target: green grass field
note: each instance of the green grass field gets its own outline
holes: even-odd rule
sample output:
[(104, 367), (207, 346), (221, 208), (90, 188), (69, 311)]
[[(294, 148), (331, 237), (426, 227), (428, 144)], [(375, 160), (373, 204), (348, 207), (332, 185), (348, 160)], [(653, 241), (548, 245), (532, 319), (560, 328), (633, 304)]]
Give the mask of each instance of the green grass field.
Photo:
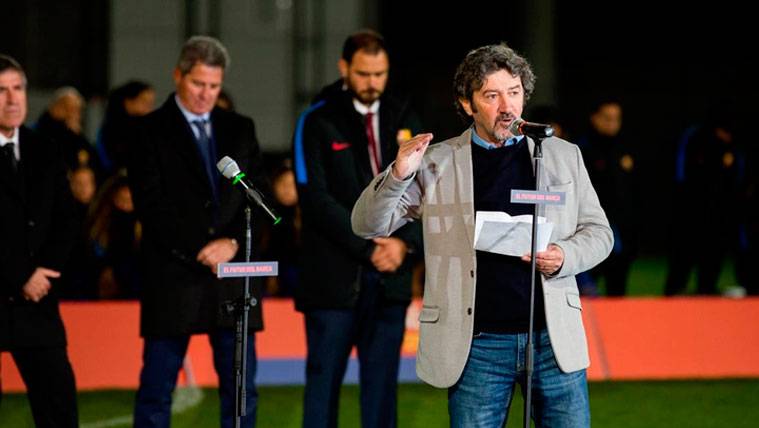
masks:
[[(590, 383), (591, 410), (593, 426), (621, 428), (634, 427), (734, 427), (755, 427), (759, 418), (759, 380), (720, 380), (716, 381), (620, 382)], [(399, 427), (448, 427), (446, 392), (421, 384), (402, 384), (399, 390)], [(130, 426), (130, 417), (134, 395), (134, 391), (106, 391), (102, 392), (85, 392), (78, 395), (82, 428), (93, 428), (111, 426)], [(258, 427), (299, 427), (302, 415), (302, 387), (260, 387)], [(203, 390), (203, 397), (198, 403), (175, 414), (172, 423), (175, 428), (190, 427), (194, 428), (218, 426), (218, 401), (215, 390)], [(0, 427), (19, 428), (33, 427), (27, 401), (23, 394), (4, 395), (0, 410)], [(340, 412), (340, 427), (359, 427), (358, 390), (356, 386), (350, 385), (343, 388)], [(511, 410), (512, 417), (507, 427), (521, 427), (522, 403), (518, 393)]]
[[(643, 256), (635, 260), (629, 274), (627, 295), (639, 297), (642, 296), (662, 296), (664, 292), (664, 288), (667, 272), (667, 266), (665, 257)], [(721, 291), (728, 287), (737, 285), (734, 269), (734, 262), (730, 259), (726, 259), (723, 264), (721, 274), (718, 280), (718, 289)], [(692, 272), (687, 289), (689, 294), (695, 293), (696, 287), (695, 272)], [(603, 295), (603, 282), (601, 280), (599, 292)]]

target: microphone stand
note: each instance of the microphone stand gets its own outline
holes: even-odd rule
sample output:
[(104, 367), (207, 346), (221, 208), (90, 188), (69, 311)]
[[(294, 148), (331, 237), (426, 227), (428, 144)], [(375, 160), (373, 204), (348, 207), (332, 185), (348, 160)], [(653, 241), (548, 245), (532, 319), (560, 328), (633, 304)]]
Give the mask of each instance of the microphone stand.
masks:
[[(531, 273), (530, 286), (530, 299), (529, 318), (528, 337), (525, 352), (526, 378), (524, 400), (524, 428), (530, 428), (530, 423), (532, 391), (532, 381), (534, 352), (533, 349), (535, 292), (536, 286), (536, 266), (537, 234), (538, 217), (541, 204), (535, 203), (532, 224), (531, 249), (531, 258), (530, 269)], [(542, 141), (544, 138), (536, 137), (534, 140), (535, 144), (533, 156), (534, 160), (535, 178), (535, 190), (540, 191), (540, 181), (542, 165)]]
[[(250, 276), (245, 276), (244, 281), (243, 296), (226, 303), (227, 313), (234, 313), (236, 319), (235, 336), (234, 368), (235, 372), (235, 428), (241, 428), (242, 417), (246, 415), (246, 399), (247, 359), (249, 312), (251, 307), (259, 303), (250, 294)], [(245, 210), (246, 231), (245, 240), (245, 262), (250, 262), (252, 249), (252, 232), (251, 209), (247, 204)]]

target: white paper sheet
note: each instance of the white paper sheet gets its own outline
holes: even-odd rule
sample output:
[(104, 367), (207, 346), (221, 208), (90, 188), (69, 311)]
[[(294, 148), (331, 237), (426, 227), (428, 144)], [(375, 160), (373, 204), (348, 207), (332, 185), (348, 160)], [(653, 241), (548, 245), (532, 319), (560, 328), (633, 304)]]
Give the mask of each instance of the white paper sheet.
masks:
[[(476, 213), (475, 230), (475, 243), (474, 248), (478, 250), (519, 257), (531, 251), (532, 215), (511, 216), (505, 212), (479, 211)], [(537, 251), (546, 251), (553, 228), (553, 224), (546, 221), (545, 217), (538, 216)]]

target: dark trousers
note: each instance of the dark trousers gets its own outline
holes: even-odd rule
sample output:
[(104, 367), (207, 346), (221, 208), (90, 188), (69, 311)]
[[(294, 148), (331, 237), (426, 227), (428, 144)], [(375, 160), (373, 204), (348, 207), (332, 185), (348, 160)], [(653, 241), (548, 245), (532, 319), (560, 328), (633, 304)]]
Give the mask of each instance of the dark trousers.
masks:
[[(145, 339), (143, 354), (143, 366), (140, 377), (140, 384), (137, 394), (134, 415), (134, 427), (169, 427), (171, 416), (171, 395), (175, 388), (179, 371), (182, 366), (189, 342), (190, 336), (182, 336), (173, 338)], [(233, 330), (220, 330), (208, 335), (213, 350), (214, 366), (219, 379), (219, 392), (221, 407), (221, 428), (234, 427), (235, 407), (234, 340), (235, 336)], [(247, 428), (255, 425), (257, 394), (254, 381), (256, 372), (255, 337), (252, 333), (248, 338), (246, 414), (242, 421), (242, 426)]]
[(405, 326), (406, 303), (385, 302), (378, 275), (365, 275), (356, 306), (352, 309), (327, 309), (311, 310), (305, 313), (308, 352), (307, 361), (303, 427), (336, 427), (340, 389), (353, 345), (357, 347), (359, 363), (361, 420), (363, 428), (380, 427), (395, 427), (397, 422), (397, 383), (400, 352)]
[(14, 350), (10, 352), (25, 384), (34, 421), (36, 428), (59, 427), (78, 427), (78, 414), (76, 396), (76, 389), (73, 371), (70, 364), (65, 347), (34, 347)]

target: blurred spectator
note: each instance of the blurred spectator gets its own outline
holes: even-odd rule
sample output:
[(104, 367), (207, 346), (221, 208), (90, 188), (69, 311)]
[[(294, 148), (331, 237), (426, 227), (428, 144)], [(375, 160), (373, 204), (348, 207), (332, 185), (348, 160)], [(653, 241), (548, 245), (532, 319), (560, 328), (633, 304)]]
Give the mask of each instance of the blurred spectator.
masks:
[(87, 224), (90, 242), (100, 267), (97, 279), (97, 296), (102, 299), (133, 299), (138, 298), (141, 282), (141, 275), (138, 260), (138, 253), (142, 227), (135, 216), (132, 198), (126, 175), (120, 172), (106, 181), (93, 204)]
[(234, 112), (235, 110), (235, 105), (233, 100), (230, 94), (226, 90), (222, 89), (220, 92), (216, 102), (216, 106), (224, 110)]
[[(15, 59), (0, 53), (0, 353), (9, 352), (26, 387), (28, 400), (35, 427), (75, 428), (79, 426), (75, 378), (68, 355), (65, 328), (61, 318), (58, 301), (61, 271), (72, 247), (77, 226), (67, 181), (61, 147), (24, 125), (27, 115), (27, 79), (22, 67)], [(0, 418), (2, 427), (17, 426), (3, 414)]]
[(111, 174), (126, 166), (126, 155), (128, 146), (135, 135), (135, 126), (138, 118), (147, 114), (153, 110), (155, 102), (155, 92), (151, 85), (145, 82), (134, 80), (126, 83), (112, 90), (108, 99), (104, 120), (98, 136), (97, 148), (101, 163), (106, 171)]
[(61, 280), (64, 285), (60, 296), (65, 299), (94, 299), (97, 295), (95, 288), (97, 273), (97, 265), (88, 236), (85, 221), (92, 201), (97, 190), (94, 171), (88, 167), (80, 167), (69, 173), (69, 184), (75, 201), (77, 224), (82, 225), (75, 241), (71, 256), (67, 262)]
[(99, 173), (99, 163), (94, 150), (82, 132), (82, 111), (85, 105), (84, 100), (79, 91), (72, 87), (63, 87), (56, 91), (50, 104), (40, 117), (36, 125), (38, 131), (61, 146), (68, 171), (72, 171), (81, 166), (88, 166)]
[(96, 189), (96, 184), (94, 172), (91, 168), (84, 166), (76, 169), (69, 174), (69, 182), (73, 197), (81, 206), (85, 207), (84, 211), (86, 214), (86, 209), (89, 205), (95, 195)]
[(738, 228), (740, 187), (743, 181), (745, 160), (735, 140), (734, 114), (727, 104), (713, 107), (706, 120), (687, 129), (683, 134), (677, 147), (675, 189), (673, 203), (676, 214), (673, 219), (671, 245), (669, 259), (669, 270), (664, 293), (668, 296), (685, 293), (691, 269), (697, 269), (697, 294), (716, 294), (718, 281), (723, 261), (728, 252), (737, 248), (739, 232)]
[(301, 242), (300, 238), (301, 220), (300, 209), (298, 205), (298, 197), (291, 159), (286, 159), (274, 173), (272, 177), (272, 189), (278, 212), (282, 217), (282, 221), (275, 226), (270, 226), (264, 245), (263, 260), (275, 260), (279, 262), (279, 275), (275, 277), (267, 277), (265, 282), (267, 294), (271, 296), (285, 296), (292, 297), (298, 282), (298, 258), (300, 254)]
[(614, 234), (614, 246), (609, 257), (590, 271), (590, 278), (582, 274), (578, 276), (578, 283), (583, 294), (592, 294), (596, 283), (602, 276), (605, 280), (606, 296), (625, 296), (629, 271), (637, 251), (637, 238), (636, 215), (639, 211), (636, 202), (637, 164), (633, 148), (622, 136), (622, 106), (618, 100), (605, 99), (595, 105), (589, 117), (590, 128), (587, 134), (576, 141), (581, 148), (586, 168)]

